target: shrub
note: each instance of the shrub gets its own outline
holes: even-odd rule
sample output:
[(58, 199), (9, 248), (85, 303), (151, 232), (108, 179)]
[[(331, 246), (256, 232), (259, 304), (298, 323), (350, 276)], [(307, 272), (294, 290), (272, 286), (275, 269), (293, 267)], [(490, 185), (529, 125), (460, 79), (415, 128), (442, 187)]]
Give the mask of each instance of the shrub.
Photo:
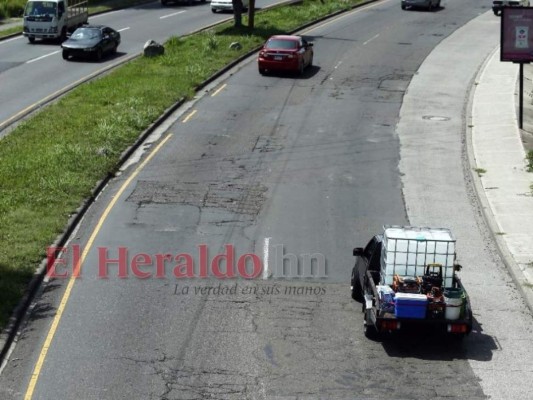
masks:
[(528, 165), (527, 166), (527, 171), (529, 172), (533, 172), (533, 150), (529, 150), (526, 156), (526, 160)]
[(0, 17), (5, 19), (15, 17), (22, 17), (23, 13), (25, 2), (24, 0), (0, 0)]

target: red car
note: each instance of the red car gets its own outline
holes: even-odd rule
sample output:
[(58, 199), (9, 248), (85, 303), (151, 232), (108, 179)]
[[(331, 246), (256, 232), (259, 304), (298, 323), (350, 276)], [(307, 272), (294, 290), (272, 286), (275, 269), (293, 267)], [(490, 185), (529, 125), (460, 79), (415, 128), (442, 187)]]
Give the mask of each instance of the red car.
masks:
[(262, 74), (273, 71), (292, 71), (297, 72), (301, 75), (306, 67), (312, 66), (313, 58), (313, 44), (308, 42), (300, 36), (288, 35), (276, 35), (269, 38), (263, 46), (259, 53), (258, 62), (259, 73)]

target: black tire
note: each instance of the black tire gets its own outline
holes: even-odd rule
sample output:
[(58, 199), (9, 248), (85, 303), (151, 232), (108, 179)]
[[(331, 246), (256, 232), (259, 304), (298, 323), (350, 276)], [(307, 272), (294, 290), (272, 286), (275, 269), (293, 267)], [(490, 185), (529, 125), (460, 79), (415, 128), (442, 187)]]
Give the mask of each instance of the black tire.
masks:
[(440, 0), (438, 0), (437, 4), (436, 5), (436, 9), (440, 9), (441, 8), (441, 4), (440, 6), (441, 3)]
[(266, 70), (263, 68), (258, 68), (259, 73), (262, 75), (266, 75)]
[(165, 6), (169, 3), (168, 2), (167, 0), (161, 0), (161, 6)]
[(60, 35), (58, 39), (59, 43), (63, 43), (67, 38), (67, 31), (66, 27), (63, 27), (63, 28)]
[(309, 62), (308, 67), (312, 67), (313, 65), (313, 56), (312, 54)]
[(369, 339), (374, 340), (379, 338), (379, 335), (376, 329), (373, 325), (367, 324), (365, 321), (364, 325), (364, 329), (363, 327), (365, 337)]
[(217, 13), (217, 10), (213, 8), (211, 8), (212, 13)]
[(363, 302), (362, 286), (358, 272), (356, 268), (356, 266), (354, 266), (352, 270), (351, 281), (351, 293), (352, 299), (359, 302)]
[(97, 61), (101, 61), (103, 57), (103, 52), (102, 48), (98, 48), (96, 52), (96, 57)]
[(34, 44), (35, 42), (35, 37), (28, 36), (30, 37), (28, 37), (29, 43)]
[(111, 51), (112, 54), (116, 54), (118, 49), (118, 43), (115, 43)]
[(304, 74), (305, 65), (303, 59), (302, 61), (299, 65), (298, 71), (298, 75), (301, 76)]
[(65, 50), (63, 50), (62, 53), (62, 57), (64, 60), (68, 60), (69, 58), (69, 52)]
[(366, 309), (365, 314), (363, 330), (365, 337), (369, 339), (374, 340), (378, 339), (380, 335), (375, 326), (370, 322), (369, 313)]

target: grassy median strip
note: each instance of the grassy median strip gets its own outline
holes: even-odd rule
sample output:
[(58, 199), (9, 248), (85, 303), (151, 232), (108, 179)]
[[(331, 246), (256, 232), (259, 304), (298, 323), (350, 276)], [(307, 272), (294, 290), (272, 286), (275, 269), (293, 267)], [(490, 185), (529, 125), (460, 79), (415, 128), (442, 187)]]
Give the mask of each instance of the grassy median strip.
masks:
[[(230, 24), (224, 24), (204, 32), (181, 38), (171, 38), (165, 45), (165, 55), (155, 58), (139, 58), (95, 81), (82, 85), (19, 126), (0, 142), (0, 327), (4, 327), (11, 312), (23, 294), (27, 284), (38, 265), (45, 256), (46, 249), (64, 229), (70, 216), (90, 194), (97, 182), (115, 170), (120, 156), (158, 116), (179, 99), (193, 96), (195, 87), (233, 60), (258, 46), (271, 34), (289, 32), (309, 21), (361, 2), (360, 0), (321, 2), (317, 0), (306, 0), (300, 5), (288, 6), (257, 13), (254, 30), (236, 29)], [(239, 50), (229, 50), (231, 42), (239, 42), (243, 47)]]

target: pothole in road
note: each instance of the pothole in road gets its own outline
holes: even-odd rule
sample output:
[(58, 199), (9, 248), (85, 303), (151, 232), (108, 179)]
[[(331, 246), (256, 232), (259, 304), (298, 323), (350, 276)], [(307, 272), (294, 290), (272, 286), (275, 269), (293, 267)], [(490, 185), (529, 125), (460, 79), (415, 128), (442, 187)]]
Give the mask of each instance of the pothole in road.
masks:
[(138, 203), (154, 203), (165, 204), (174, 203), (187, 205), (191, 205), (203, 208), (221, 208), (239, 214), (244, 214), (257, 215), (259, 212), (265, 199), (266, 187), (260, 184), (240, 184), (224, 182), (225, 183), (175, 183), (151, 181), (139, 181), (135, 189), (127, 200)]

